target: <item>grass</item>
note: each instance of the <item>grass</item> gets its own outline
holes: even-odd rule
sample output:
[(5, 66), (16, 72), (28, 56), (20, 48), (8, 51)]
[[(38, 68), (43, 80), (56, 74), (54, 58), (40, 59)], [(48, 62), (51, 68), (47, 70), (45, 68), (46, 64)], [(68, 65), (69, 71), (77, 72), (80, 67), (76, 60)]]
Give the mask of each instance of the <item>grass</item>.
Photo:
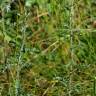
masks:
[[(96, 74), (96, 43), (95, 45), (96, 39), (96, 29), (93, 25), (93, 21), (94, 22), (96, 18), (95, 5), (96, 4), (95, 0), (57, 0), (52, 1), (48, 0), (43, 1), (37, 0), (37, 4), (35, 1), (27, 0), (25, 6), (19, 3), (15, 10), (7, 10), (9, 5), (12, 2), (4, 0), (0, 6), (2, 14), (0, 21), (0, 78), (0, 96), (95, 96), (96, 94), (96, 78), (95, 80)], [(15, 14), (15, 12), (19, 13), (16, 15)]]

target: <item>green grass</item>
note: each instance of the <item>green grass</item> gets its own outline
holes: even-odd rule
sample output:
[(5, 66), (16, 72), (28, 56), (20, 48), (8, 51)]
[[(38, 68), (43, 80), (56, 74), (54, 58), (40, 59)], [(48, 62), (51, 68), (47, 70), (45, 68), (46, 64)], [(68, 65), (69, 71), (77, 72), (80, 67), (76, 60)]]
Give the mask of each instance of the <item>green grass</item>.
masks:
[[(25, 6), (19, 3), (15, 10), (7, 10), (11, 0), (3, 0), (0, 4), (0, 11), (2, 15), (0, 22), (0, 96), (95, 96), (96, 94), (96, 78), (95, 80), (96, 74), (96, 39), (95, 34), (96, 36), (96, 28), (92, 25), (96, 18), (96, 7), (95, 9), (96, 1), (94, 0), (37, 0), (37, 4), (35, 0), (26, 0)], [(13, 18), (13, 15), (16, 14), (15, 11), (19, 14)], [(34, 2), (36, 4), (34, 8)]]

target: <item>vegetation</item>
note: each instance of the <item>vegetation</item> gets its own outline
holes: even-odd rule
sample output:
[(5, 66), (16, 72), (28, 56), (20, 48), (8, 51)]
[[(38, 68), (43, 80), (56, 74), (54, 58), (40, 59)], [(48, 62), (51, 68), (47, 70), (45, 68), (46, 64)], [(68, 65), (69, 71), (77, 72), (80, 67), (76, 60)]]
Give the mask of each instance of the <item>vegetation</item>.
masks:
[(0, 96), (96, 96), (96, 39), (96, 0), (0, 0)]

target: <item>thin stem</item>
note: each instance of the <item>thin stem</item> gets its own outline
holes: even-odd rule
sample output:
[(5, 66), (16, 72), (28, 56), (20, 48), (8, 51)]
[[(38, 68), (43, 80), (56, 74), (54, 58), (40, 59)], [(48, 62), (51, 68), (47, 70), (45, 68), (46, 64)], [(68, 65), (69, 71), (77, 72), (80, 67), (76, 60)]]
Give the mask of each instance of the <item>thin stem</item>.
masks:
[(71, 7), (70, 12), (70, 27), (71, 32), (70, 30), (70, 45), (71, 59), (70, 69), (69, 72), (70, 70), (69, 74), (70, 78), (69, 76), (69, 90), (68, 95), (71, 96), (73, 95), (71, 95), (72, 89), (72, 83), (73, 73), (72, 75), (73, 71), (72, 72), (73, 68), (73, 61), (74, 63), (73, 56), (73, 37), (74, 33), (73, 35), (73, 30), (72, 31), (71, 29), (73, 29), (73, 28), (72, 24), (73, 26), (73, 20), (74, 10), (73, 6), (74, 0), (72, 0), (70, 6), (71, 6), (70, 9)]
[[(22, 42), (21, 47), (19, 53), (18, 61), (17, 65), (16, 69), (17, 67), (16, 71), (17, 75), (16, 73), (16, 85), (15, 83), (16, 87), (15, 85), (16, 89), (15, 92), (15, 96), (19, 96), (20, 84), (20, 73), (22, 61), (22, 55), (23, 53), (22, 52), (24, 48), (25, 42), (25, 29), (23, 29), (22, 32)], [(17, 21), (17, 32), (19, 28), (18, 27), (18, 18)], [(22, 28), (24, 28), (23, 26)]]

